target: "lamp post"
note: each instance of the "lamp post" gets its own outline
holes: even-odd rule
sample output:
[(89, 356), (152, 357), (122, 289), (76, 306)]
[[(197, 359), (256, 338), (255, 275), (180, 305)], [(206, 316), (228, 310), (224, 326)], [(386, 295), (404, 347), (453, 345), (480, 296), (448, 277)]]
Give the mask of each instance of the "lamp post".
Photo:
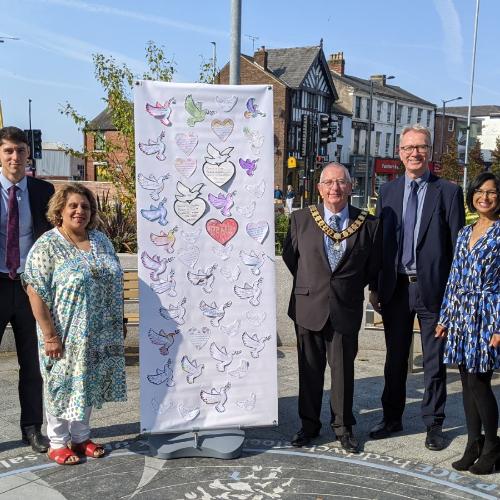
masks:
[(442, 109), (441, 130), (441, 138), (440, 159), (440, 163), (443, 154), (444, 148), (444, 130), (445, 116), (446, 104), (450, 102), (456, 101), (462, 99), (462, 97), (457, 97), (452, 99), (446, 100), (442, 100)]
[(242, 0), (231, 0), (231, 46), (230, 69), (230, 85), (240, 85), (240, 65), (241, 43), (241, 8)]
[(212, 63), (213, 61), (212, 70), (212, 74), (213, 72), (212, 79), (212, 84), (215, 84), (216, 74), (216, 43), (215, 41), (211, 41), (213, 42), (209, 42), (213, 45), (213, 54)]

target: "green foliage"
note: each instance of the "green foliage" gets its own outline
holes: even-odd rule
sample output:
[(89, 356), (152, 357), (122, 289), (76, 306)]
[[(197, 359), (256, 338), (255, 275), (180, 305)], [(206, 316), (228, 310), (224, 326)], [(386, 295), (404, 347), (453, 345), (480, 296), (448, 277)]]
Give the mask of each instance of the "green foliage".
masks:
[(497, 175), (500, 176), (500, 137), (496, 137), (496, 145), (495, 150), (492, 151), (492, 160), (491, 171)]
[[(211, 57), (207, 62), (202, 55), (201, 57), (200, 70), (198, 82), (201, 83), (214, 83), (213, 71), (214, 61)], [(218, 73), (218, 69), (216, 67), (216, 74)]]
[(282, 255), (283, 245), (286, 234), (288, 230), (289, 218), (286, 214), (275, 211), (275, 255)]
[(439, 175), (444, 178), (457, 183), (461, 180), (462, 176), (462, 169), (459, 163), (458, 151), (457, 144), (455, 137), (452, 137), (447, 144), (447, 152), (443, 153), (441, 160), (441, 167)]
[(481, 151), (481, 142), (477, 139), (475, 143), (469, 152), (468, 159), (467, 172), (468, 180), (472, 180), (484, 170), (485, 166)]

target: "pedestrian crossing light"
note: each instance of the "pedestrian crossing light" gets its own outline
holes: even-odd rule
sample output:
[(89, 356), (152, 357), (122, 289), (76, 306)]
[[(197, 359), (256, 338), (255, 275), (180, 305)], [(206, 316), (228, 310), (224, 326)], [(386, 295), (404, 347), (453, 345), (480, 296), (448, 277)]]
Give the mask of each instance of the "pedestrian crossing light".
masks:
[(30, 157), (33, 159), (42, 159), (42, 133), (40, 129), (34, 129), (32, 130), (26, 130), (24, 131), (26, 135), (30, 149), (31, 153)]
[(331, 130), (332, 119), (330, 115), (326, 114), (319, 114), (319, 141), (320, 145), (326, 145), (333, 141), (333, 136)]

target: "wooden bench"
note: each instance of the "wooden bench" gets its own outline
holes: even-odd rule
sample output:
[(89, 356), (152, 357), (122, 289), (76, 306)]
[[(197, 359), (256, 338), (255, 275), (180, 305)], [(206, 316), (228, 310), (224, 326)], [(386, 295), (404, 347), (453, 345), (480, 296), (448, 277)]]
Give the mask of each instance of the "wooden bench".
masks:
[[(125, 304), (128, 302), (138, 302), (139, 294), (138, 278), (138, 274), (137, 270), (133, 269), (124, 269), (124, 298)], [(138, 324), (139, 320), (139, 312), (129, 312), (125, 311), (125, 316), (128, 320), (128, 324)]]

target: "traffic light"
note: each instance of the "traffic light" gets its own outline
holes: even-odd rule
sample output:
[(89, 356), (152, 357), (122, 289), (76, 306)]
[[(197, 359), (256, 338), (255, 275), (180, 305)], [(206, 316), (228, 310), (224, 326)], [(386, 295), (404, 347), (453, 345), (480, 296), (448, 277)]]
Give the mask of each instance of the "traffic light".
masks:
[(30, 157), (36, 159), (42, 159), (42, 133), (40, 129), (35, 129), (31, 130), (24, 130), (30, 147), (30, 153), (31, 151)]
[(320, 145), (325, 145), (333, 141), (333, 136), (331, 132), (331, 128), (332, 120), (331, 116), (327, 114), (319, 114), (319, 141)]
[(312, 136), (311, 131), (311, 116), (307, 114), (302, 114), (301, 119), (300, 149), (300, 155), (304, 158), (308, 156), (311, 148), (311, 140)]

